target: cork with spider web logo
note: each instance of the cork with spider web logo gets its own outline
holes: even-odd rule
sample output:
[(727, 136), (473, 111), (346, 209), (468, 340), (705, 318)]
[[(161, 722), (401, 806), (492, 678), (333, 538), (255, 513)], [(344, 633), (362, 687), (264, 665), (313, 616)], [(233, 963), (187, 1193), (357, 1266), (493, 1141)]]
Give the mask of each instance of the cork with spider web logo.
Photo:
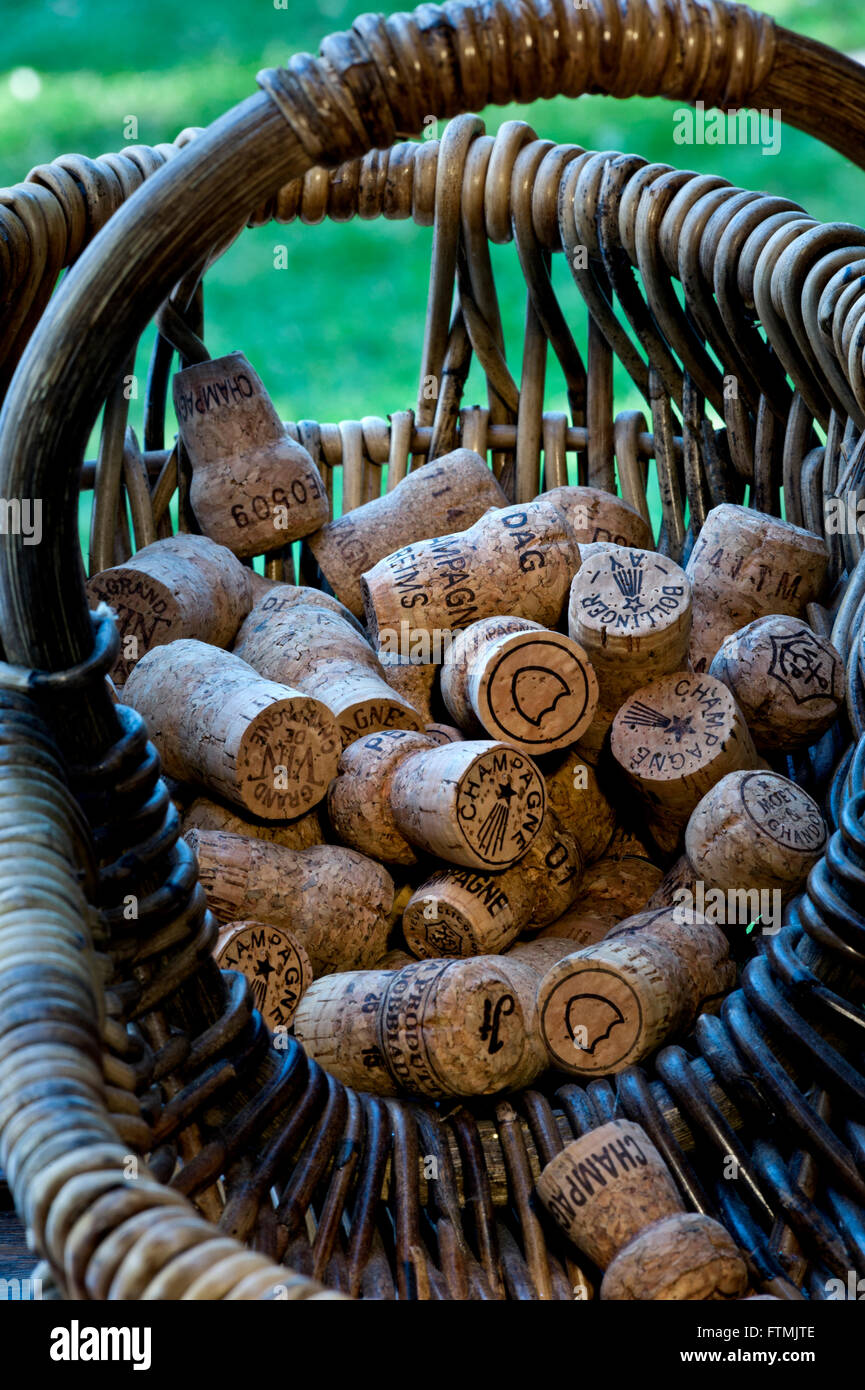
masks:
[(692, 811), (709, 789), (730, 772), (762, 766), (741, 712), (728, 688), (715, 677), (678, 672), (665, 676), (634, 692), (618, 712), (611, 728), (612, 754), (642, 798), (649, 826), (660, 849), (672, 851), (680, 840)]

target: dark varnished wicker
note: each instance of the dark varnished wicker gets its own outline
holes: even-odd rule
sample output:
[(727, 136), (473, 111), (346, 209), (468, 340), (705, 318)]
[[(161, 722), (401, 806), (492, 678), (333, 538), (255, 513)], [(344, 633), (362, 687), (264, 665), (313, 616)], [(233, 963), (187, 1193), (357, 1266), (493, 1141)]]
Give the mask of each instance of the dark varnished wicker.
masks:
[[(865, 234), (850, 225), (819, 226), (796, 206), (628, 156), (552, 146), (513, 121), (492, 140), (472, 116), (453, 121), (439, 144), (393, 143), (424, 120), (495, 102), (590, 90), (771, 107), (862, 163), (861, 68), (739, 6), (687, 3), (574, 6), (510, 0), (362, 20), (311, 57), (260, 76), (261, 94), (176, 146), (44, 166), (5, 200), (0, 244), (7, 308), (0, 351), (7, 381), (21, 358), (0, 423), (3, 496), (41, 496), (47, 545), (29, 549), (4, 536), (0, 579), (7, 667), (2, 670), (0, 824), (8, 827), (0, 869), (2, 900), (45, 915), (49, 959), (13, 943), (0, 959), (3, 1158), (16, 1199), (62, 1293), (90, 1297), (317, 1297), (318, 1282), (353, 1296), (384, 1298), (571, 1298), (599, 1277), (580, 1268), (533, 1204), (534, 1175), (566, 1140), (620, 1114), (639, 1120), (662, 1148), (689, 1206), (722, 1218), (747, 1252), (753, 1284), (788, 1297), (824, 1297), (827, 1278), (865, 1269), (865, 1081), (861, 1075), (865, 765), (861, 648), (865, 587), (859, 536), (827, 537), (844, 591), (831, 631), (848, 662), (848, 731), (837, 729), (789, 771), (829, 805), (834, 838), (781, 932), (753, 957), (719, 1018), (701, 1017), (693, 1037), (611, 1083), (565, 1084), (450, 1110), (356, 1095), (325, 1075), (295, 1044), (276, 1050), (239, 977), (219, 974), (210, 956), (215, 929), (141, 720), (104, 696), (114, 632), (104, 613), (88, 615), (77, 570), (78, 461), (100, 404), (107, 403), (100, 457), (82, 476), (97, 487), (91, 558), (98, 569), (164, 533), (175, 486), (187, 526), (186, 461), (163, 437), (171, 366), (206, 357), (201, 273), (249, 221), (405, 216), (436, 227), (421, 374), (446, 382), (437, 401), (383, 420), (293, 426), (329, 482), (341, 466), (345, 510), (378, 493), (383, 462), (391, 488), (411, 464), (463, 442), (484, 452), (518, 501), (565, 480), (571, 451), (580, 481), (616, 487), (644, 511), (647, 466), (655, 459), (665, 511), (658, 548), (683, 559), (709, 507), (728, 499), (778, 512), (823, 533), (823, 496), (858, 486), (865, 399), (860, 303)], [(527, 286), (524, 367), (518, 383), (507, 368), (487, 244), (513, 239)], [(160, 329), (151, 363), (142, 448), (127, 429), (122, 380), (139, 334), (154, 314)], [(564, 250), (591, 318), (585, 365), (551, 286), (549, 257)], [(646, 403), (646, 414), (613, 414), (612, 356), (619, 355)], [(565, 379), (571, 418), (542, 412), (549, 348)], [(488, 380), (487, 406), (463, 410), (460, 393), (473, 355)], [(64, 290), (45, 308), (57, 271), (81, 256)], [(741, 391), (730, 403), (707, 343)], [(268, 564), (273, 577), (295, 578), (288, 555)], [(133, 1182), (123, 1173), (130, 1155), (148, 1154)], [(87, 970), (81, 964), (85, 928), (95, 949)], [(589, 247), (588, 269), (573, 265), (576, 245)], [(709, 425), (706, 402), (724, 416), (723, 430)], [(423, 1155), (436, 1158), (438, 1179), (425, 1177)], [(672, 281), (684, 285), (688, 314), (681, 312)], [(721, 1176), (731, 1154), (740, 1178)], [(305, 553), (300, 578), (317, 580)]]

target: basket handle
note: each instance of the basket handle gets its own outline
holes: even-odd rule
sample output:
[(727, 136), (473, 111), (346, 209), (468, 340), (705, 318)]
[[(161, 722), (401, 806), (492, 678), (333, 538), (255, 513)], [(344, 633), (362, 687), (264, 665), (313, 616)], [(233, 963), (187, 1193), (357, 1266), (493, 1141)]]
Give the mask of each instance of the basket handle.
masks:
[[(419, 131), (425, 116), (447, 117), (470, 108), (565, 94), (656, 95), (723, 106), (780, 107), (787, 119), (863, 160), (862, 67), (829, 49), (789, 33), (745, 6), (711, 0), (589, 0), (584, 9), (571, 0), (455, 0), (442, 6), (422, 5), (412, 14), (360, 17), (351, 30), (325, 40), (319, 58), (299, 54), (284, 68), (260, 74), (261, 90), (219, 119), (140, 188), (96, 237), (50, 303), (24, 354), (0, 416), (0, 497), (41, 500), (44, 545), (24, 545), (24, 537), (4, 535), (0, 559), (0, 613), (10, 661), (51, 671), (75, 666), (93, 647), (77, 534), (78, 473), (88, 433), (127, 352), (178, 279), (246, 219), (249, 208), (315, 164), (332, 165), (393, 142), (405, 129)], [(96, 695), (68, 735), (71, 753), (90, 756), (117, 732), (112, 707)]]

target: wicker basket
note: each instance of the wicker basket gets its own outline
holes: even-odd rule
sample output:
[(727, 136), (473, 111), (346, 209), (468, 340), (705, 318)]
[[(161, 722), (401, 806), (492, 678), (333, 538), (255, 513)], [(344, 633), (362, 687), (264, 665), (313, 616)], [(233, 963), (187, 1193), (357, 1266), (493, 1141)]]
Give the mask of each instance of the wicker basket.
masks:
[[(485, 104), (591, 91), (771, 109), (865, 165), (862, 68), (738, 5), (680, 0), (575, 6), (563, 0), (480, 0), (374, 18), (258, 80), (261, 90), (204, 132), (185, 132), (174, 146), (46, 165), (1, 200), (0, 269), (4, 281), (2, 497), (42, 498), (44, 544), (5, 535), (0, 560), (3, 636), (0, 814), (0, 1159), (44, 1269), (63, 1297), (128, 1299), (322, 1297), (571, 1299), (582, 1272), (532, 1199), (538, 1168), (572, 1138), (619, 1114), (641, 1122), (669, 1162), (688, 1207), (720, 1217), (746, 1253), (753, 1287), (785, 1297), (824, 1297), (827, 1277), (865, 1270), (864, 1079), (857, 1067), (863, 1029), (865, 822), (862, 654), (865, 584), (859, 535), (829, 536), (838, 604), (810, 613), (848, 659), (847, 719), (789, 771), (825, 802), (835, 835), (780, 935), (755, 954), (719, 1018), (702, 1017), (687, 1047), (665, 1047), (652, 1065), (585, 1088), (563, 1083), (449, 1111), (350, 1092), (292, 1047), (276, 1051), (241, 979), (212, 963), (213, 925), (142, 722), (105, 694), (115, 630), (85, 603), (77, 528), (78, 486), (95, 486), (92, 562), (102, 568), (129, 554), (128, 503), (136, 548), (170, 531), (168, 500), (179, 489), (181, 525), (192, 527), (185, 456), (164, 442), (165, 398), (175, 350), (183, 366), (203, 358), (201, 275), (246, 224), (383, 215), (435, 226), (422, 375), (445, 383), (437, 399), (382, 420), (291, 427), (320, 464), (331, 492), (340, 467), (345, 511), (397, 483), (412, 463), (463, 443), (484, 453), (516, 501), (573, 477), (621, 493), (648, 517), (646, 482), (654, 458), (664, 506), (659, 548), (678, 559), (687, 553), (710, 506), (740, 500), (793, 521), (824, 534), (824, 498), (860, 486), (865, 422), (864, 233), (849, 225), (818, 226), (793, 204), (628, 156), (552, 146), (515, 121), (490, 138), (474, 116), (453, 120), (440, 143), (397, 143), (399, 134)], [(529, 293), (521, 381), (508, 372), (488, 245), (514, 239)], [(123, 376), (140, 333), (157, 316), (142, 448), (127, 429)], [(590, 317), (585, 367), (551, 286), (550, 255), (565, 251)], [(612, 368), (617, 355), (646, 401), (646, 415), (614, 412)], [(571, 417), (543, 412), (550, 347), (564, 374)], [(461, 391), (473, 356), (488, 378), (488, 405), (463, 410)], [(105, 403), (99, 463), (82, 466), (88, 431)], [(272, 577), (295, 579), (290, 553), (267, 565)], [(726, 1156), (736, 1157), (742, 1181), (722, 1181)], [(317, 582), (310, 557), (302, 555), (302, 582)], [(735, 400), (722, 391), (726, 372), (740, 383)], [(140, 901), (134, 922), (122, 910), (130, 892)], [(420, 1155), (435, 1155), (438, 1178), (429, 1179)], [(76, 267), (48, 305), (60, 269)]]

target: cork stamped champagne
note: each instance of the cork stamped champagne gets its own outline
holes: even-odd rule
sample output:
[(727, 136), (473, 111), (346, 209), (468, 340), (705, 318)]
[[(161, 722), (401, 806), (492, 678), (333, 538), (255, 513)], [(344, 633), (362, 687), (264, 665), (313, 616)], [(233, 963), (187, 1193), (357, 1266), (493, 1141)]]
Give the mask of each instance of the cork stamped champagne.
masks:
[(516, 866), (499, 874), (444, 866), (425, 880), (413, 893), (404, 910), (402, 920), (404, 936), (411, 950), (419, 957), (490, 955), (505, 950), (526, 928), (542, 926), (558, 917), (569, 907), (578, 892), (583, 862), (576, 842), (559, 824), (555, 816), (548, 810), (538, 836)]
[(623, 704), (612, 725), (611, 748), (614, 757), (644, 801), (652, 834), (662, 850), (671, 851), (678, 845), (692, 811), (705, 793), (728, 772), (757, 767), (761, 764), (743, 717), (731, 693), (722, 682), (711, 676), (673, 673), (635, 691)]
[(377, 648), (402, 631), (401, 623), (410, 623), (410, 633), (427, 632), (431, 643), (482, 618), (508, 613), (554, 627), (558, 624), (572, 578), (580, 565), (579, 548), (569, 525), (552, 505), (535, 502), (489, 511), (469, 529), (401, 547), (367, 571), (361, 580), (368, 631)]
[(329, 812), (336, 831), (344, 841), (375, 853), (391, 862), (413, 863), (417, 849), (450, 863), (484, 869), (508, 868), (526, 853), (541, 828), (546, 807), (543, 778), (530, 758), (503, 742), (469, 740), (438, 745), (426, 736), (402, 731), (386, 731), (357, 741), (341, 755), (339, 774), (329, 792)]
[(481, 455), (467, 449), (458, 449), (412, 471), (390, 491), (329, 522), (309, 537), (308, 543), (332, 592), (358, 617), (364, 612), (360, 576), (387, 556), (409, 544), (470, 527), (491, 507), (505, 507), (508, 499)]
[(124, 688), (124, 700), (143, 715), (168, 775), (186, 781), (196, 781), (255, 815), (268, 820), (295, 818), (321, 801), (336, 770), (340, 747), (339, 733), (331, 712), (320, 700), (263, 678), (238, 656), (193, 640), (180, 640), (152, 650), (136, 664)]
[(289, 437), (261, 381), (243, 354), (234, 353), (190, 366), (174, 376), (173, 395), (180, 436), (192, 464), (190, 502), (203, 532), (242, 558), (273, 551), (317, 530), (329, 517), (329, 503), (322, 479), (308, 451)]
[(501, 738), (528, 753), (545, 754), (572, 745), (590, 725), (598, 700), (598, 681), (584, 650), (568, 637), (525, 619), (491, 618), (472, 625), (459, 634), (449, 648), (442, 668), (441, 689), (445, 704), (457, 724), (468, 732), (481, 732), (492, 738)]
[(386, 682), (384, 672), (372, 648), (351, 621), (311, 598), (307, 603), (297, 604), (290, 585), (277, 585), (256, 603), (240, 628), (233, 651), (268, 679), (300, 690), (327, 705), (336, 720), (344, 747), (365, 733), (391, 728), (423, 729), (423, 718), (412, 705)]
[(618, 1118), (569, 1143), (545, 1165), (537, 1184), (539, 1199), (577, 1248), (605, 1272), (600, 1291), (601, 1300), (726, 1300), (742, 1296), (748, 1285), (748, 1269), (729, 1233), (717, 1222), (703, 1214), (687, 1213), (668, 1167), (642, 1127), (631, 1121)]
[(303, 945), (287, 928), (252, 920), (227, 923), (221, 928), (214, 951), (214, 957), (221, 969), (237, 971), (247, 979), (255, 1006), (272, 1033), (284, 1032), (292, 1022), (297, 1005), (312, 981), (312, 967)]

